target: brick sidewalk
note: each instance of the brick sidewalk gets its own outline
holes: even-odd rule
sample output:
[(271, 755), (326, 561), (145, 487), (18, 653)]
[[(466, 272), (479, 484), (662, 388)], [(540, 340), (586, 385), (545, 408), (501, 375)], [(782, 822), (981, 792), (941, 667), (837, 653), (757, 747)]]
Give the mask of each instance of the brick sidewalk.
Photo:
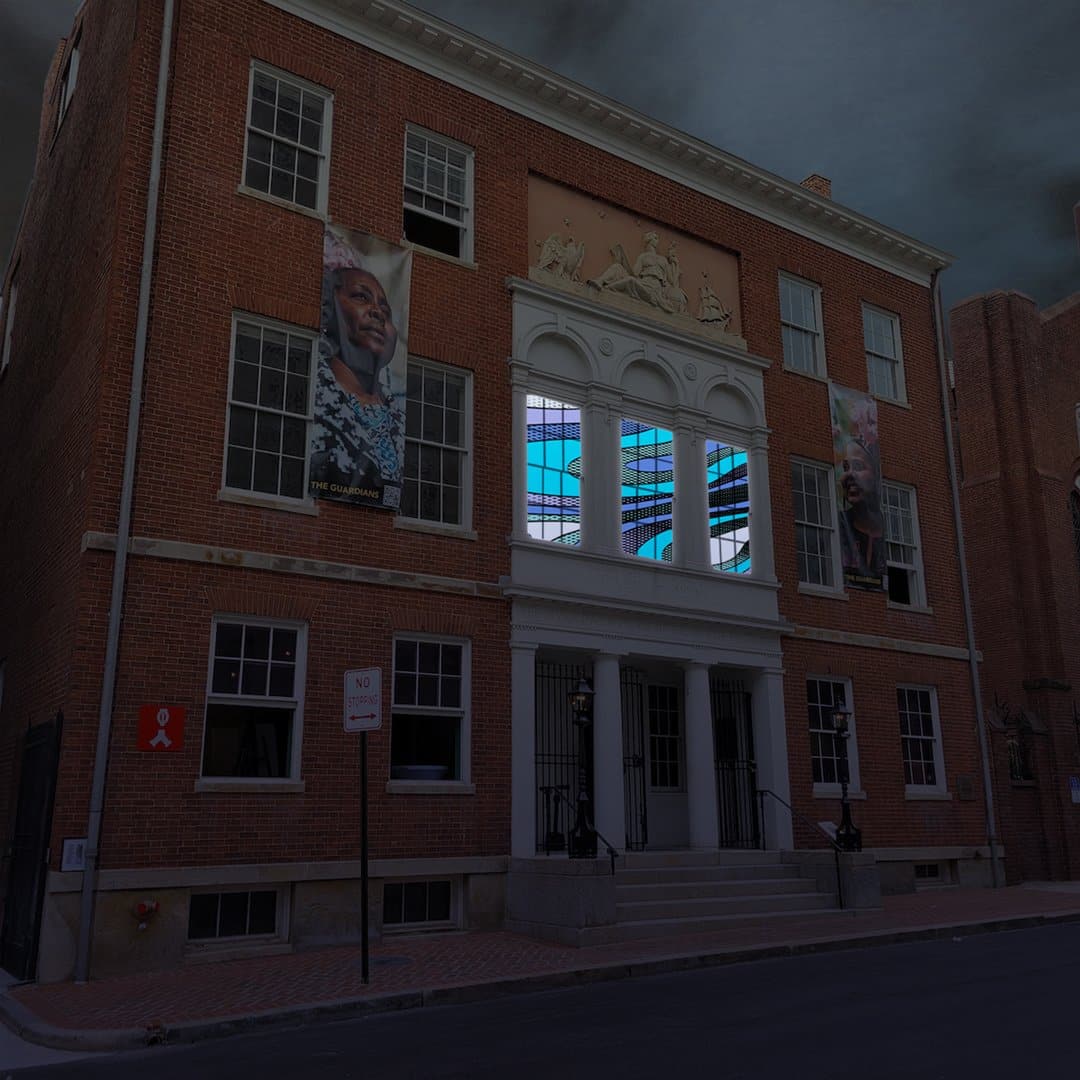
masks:
[(330, 947), (277, 956), (197, 964), (169, 971), (105, 979), (81, 986), (70, 983), (16, 986), (0, 997), (15, 1001), (25, 1036), (58, 1044), (56, 1028), (71, 1034), (128, 1030), (127, 1046), (145, 1029), (174, 1029), (176, 1025), (233, 1020), (273, 1011), (299, 1010), (325, 1003), (369, 1002), (399, 1008), (431, 1002), (430, 991), (475, 987), (475, 994), (498, 992), (498, 983), (547, 977), (547, 985), (599, 977), (622, 977), (670, 963), (674, 967), (752, 958), (771, 948), (779, 954), (909, 937), (1006, 928), (1045, 919), (1080, 918), (1080, 891), (1065, 884), (1056, 887), (929, 891), (884, 899), (884, 910), (860, 913), (833, 912), (810, 916), (749, 919), (722, 931), (577, 949), (544, 943), (506, 932), (458, 932), (390, 938), (372, 948), (372, 984), (361, 984), (359, 946)]

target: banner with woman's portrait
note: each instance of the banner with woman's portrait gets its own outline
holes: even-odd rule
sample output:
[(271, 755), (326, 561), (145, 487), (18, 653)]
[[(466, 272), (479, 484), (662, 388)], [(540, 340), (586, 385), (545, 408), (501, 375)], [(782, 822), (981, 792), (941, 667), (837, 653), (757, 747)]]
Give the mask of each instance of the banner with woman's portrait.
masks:
[(321, 320), (314, 402), (308, 490), (313, 497), (398, 510), (403, 481), (408, 319), (412, 253), (368, 234), (327, 225), (324, 236)]
[(830, 384), (830, 394), (838, 519), (844, 584), (849, 587), (870, 590), (883, 590), (886, 565), (884, 518), (881, 502), (881, 472), (878, 441), (877, 402), (870, 394)]

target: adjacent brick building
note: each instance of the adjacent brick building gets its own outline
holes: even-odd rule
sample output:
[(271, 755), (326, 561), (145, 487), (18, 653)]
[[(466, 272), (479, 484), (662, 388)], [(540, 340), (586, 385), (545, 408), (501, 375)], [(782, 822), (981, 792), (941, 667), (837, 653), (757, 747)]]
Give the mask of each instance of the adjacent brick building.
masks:
[(991, 727), (995, 794), (1010, 881), (1075, 878), (1080, 872), (1080, 663), (1075, 647), (1080, 625), (1080, 292), (1041, 311), (1032, 299), (1016, 292), (994, 292), (964, 301), (951, 311), (964, 522), (972, 574), (979, 585), (972, 600), (979, 644), (985, 658), (984, 704)]
[[(842, 763), (849, 760), (855, 817), (887, 888), (988, 879), (989, 854), (947, 462), (932, 287), (948, 256), (833, 203), (823, 177), (793, 185), (404, 5), (302, 0), (87, 0), (47, 79), (35, 177), (6, 279), (0, 421), (3, 592), (0, 790), (10, 792), (0, 830), (13, 836), (18, 799), (31, 811), (49, 803), (50, 748), (58, 748), (51, 829), (9, 863), (4, 963), (57, 980), (77, 967), (81, 897), (95, 900), (90, 971), (139, 970), (239, 948), (281, 949), (356, 937), (359, 926), (360, 787), (357, 735), (342, 731), (342, 675), (351, 668), (383, 671), (383, 728), (368, 736), (374, 927), (528, 925), (507, 877), (528, 883), (538, 852), (565, 845), (579, 767), (565, 693), (583, 676), (593, 681), (596, 826), (618, 849), (820, 848), (815, 822), (838, 820)], [(333, 233), (376, 236), (411, 261), (402, 512), (312, 495), (306, 443), (327, 326), (324, 262)], [(888, 586), (844, 589), (829, 383), (878, 403), (873, 455), (880, 453)], [(109, 641), (118, 537), (129, 536), (114, 651)], [(835, 708), (852, 714), (847, 749), (831, 729)], [(158, 729), (183, 743), (146, 749)], [(32, 872), (47, 847), (48, 875)]]

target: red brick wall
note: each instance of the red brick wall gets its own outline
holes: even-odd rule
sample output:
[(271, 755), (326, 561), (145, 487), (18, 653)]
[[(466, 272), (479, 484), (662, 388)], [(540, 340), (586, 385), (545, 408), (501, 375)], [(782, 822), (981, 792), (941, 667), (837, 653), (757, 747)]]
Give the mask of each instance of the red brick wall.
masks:
[[(505, 365), (511, 337), (511, 303), (504, 279), (527, 274), (527, 179), (531, 170), (739, 253), (743, 331), (751, 351), (775, 361), (766, 378), (776, 552), (782, 613), (794, 623), (963, 646), (929, 291), (678, 185), (253, 0), (225, 4), (186, 0), (178, 10), (133, 527), (135, 535), (495, 582), (508, 571), (510, 516), (510, 397)], [(506, 851), (509, 827), (508, 609), (500, 603), (135, 557), (130, 565), (105, 827), (104, 866), (333, 857), (355, 853), (352, 746), (338, 727), (340, 673), (346, 666), (388, 665), (391, 621), (400, 614), (435, 629), (448, 613), (474, 626), (473, 770), (477, 796), (391, 796), (378, 789), (386, 767), (386, 735), (373, 737), (373, 852), (383, 855)], [(329, 214), (335, 222), (400, 239), (403, 127), (412, 121), (475, 147), (475, 269), (417, 253), (414, 261), (410, 351), (474, 371), (474, 477), (476, 542), (397, 531), (387, 513), (323, 502), (316, 518), (219, 502), (231, 312), (239, 306), (316, 325), (322, 222), (237, 192), (241, 174), (249, 64), (253, 56), (326, 86), (334, 92)], [(879, 428), (885, 476), (917, 487), (932, 616), (887, 610), (884, 595), (852, 593), (844, 603), (797, 594), (789, 473), (790, 454), (832, 460), (826, 384), (782, 371), (777, 274), (782, 268), (821, 283), (829, 374), (844, 385), (866, 388), (860, 302), (866, 300), (900, 316), (910, 409), (882, 403)], [(195, 795), (213, 591), (235, 584), (300, 605), (312, 603), (302, 796)], [(949, 778), (968, 769), (974, 742), (964, 700), (964, 662), (786, 641), (792, 778), (800, 805), (808, 811), (804, 674), (852, 662), (859, 722), (866, 725), (864, 823), (869, 834), (910, 842), (974, 842), (971, 808), (951, 802), (916, 808), (903, 803), (894, 685), (911, 670), (940, 687)], [(114, 232), (110, 318), (102, 328), (101, 404), (96, 438), (84, 432), (86, 528), (114, 532), (122, 455), (158, 40), (156, 4), (140, 5), (123, 163), (111, 176), (120, 194)], [(95, 553), (85, 556), (78, 661), (80, 722), (65, 760), (55, 838), (82, 832), (112, 558)], [(136, 706), (159, 699), (190, 704), (189, 750), (154, 760), (130, 751)]]
[(113, 243), (120, 229), (125, 169), (123, 146), (129, 107), (127, 85), (135, 2), (91, 0), (82, 13), (82, 54), (77, 86), (62, 127), (56, 132), (56, 93), (62, 53), (58, 50), (46, 81), (35, 176), (13, 255), (19, 290), (10, 365), (0, 382), (0, 455), (4, 479), (0, 492), (0, 656), (7, 659), (0, 732), (0, 843), (7, 844), (17, 786), (17, 763), (22, 731), (65, 710), (64, 762), (84, 770), (100, 686), (100, 663), (87, 665), (86, 644), (77, 632), (85, 612), (80, 544), (93, 495), (99, 448), (95, 433), (102, 420), (100, 389), (111, 337), (116, 332), (114, 283), (122, 251)]
[[(1014, 718), (1021, 708), (1034, 713), (1047, 735), (1036, 735), (1035, 789), (1011, 783), (998, 750), (995, 786), (1000, 804), (1003, 837), (1010, 852), (1010, 877), (1080, 875), (1080, 808), (1069, 800), (1069, 776), (1080, 775), (1080, 760), (1072, 707), (1080, 698), (1080, 662), (1074, 646), (1080, 632), (1080, 575), (1068, 500), (1080, 468), (1080, 455), (1075, 410), (1080, 398), (1077, 343), (1080, 333), (1080, 297), (1074, 296), (1040, 314), (1032, 300), (1017, 293), (997, 292), (967, 300), (950, 313), (957, 385), (956, 404), (963, 483), (962, 494), (978, 641), (984, 653), (984, 705), (994, 719), (996, 699), (1008, 705)], [(1004, 745), (1004, 733), (996, 732), (995, 741)]]

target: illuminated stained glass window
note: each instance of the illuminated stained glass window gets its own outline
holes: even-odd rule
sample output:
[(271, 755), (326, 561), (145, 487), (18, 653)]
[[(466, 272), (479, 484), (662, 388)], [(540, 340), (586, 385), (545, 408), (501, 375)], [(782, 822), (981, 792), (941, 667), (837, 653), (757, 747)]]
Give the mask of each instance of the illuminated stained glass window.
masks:
[(747, 473), (747, 452), (715, 440), (706, 439), (706, 452), (709, 516), (710, 560), (715, 570), (732, 573), (751, 573), (749, 517), (749, 493)]
[(674, 485), (673, 434), (667, 430), (629, 419), (622, 419), (620, 436), (621, 472), (621, 544), (624, 554), (671, 563), (673, 546), (672, 507)]
[(578, 406), (535, 395), (527, 395), (527, 509), (529, 535), (534, 539), (576, 546), (581, 544), (581, 519), (580, 496), (582, 465), (581, 414)]

